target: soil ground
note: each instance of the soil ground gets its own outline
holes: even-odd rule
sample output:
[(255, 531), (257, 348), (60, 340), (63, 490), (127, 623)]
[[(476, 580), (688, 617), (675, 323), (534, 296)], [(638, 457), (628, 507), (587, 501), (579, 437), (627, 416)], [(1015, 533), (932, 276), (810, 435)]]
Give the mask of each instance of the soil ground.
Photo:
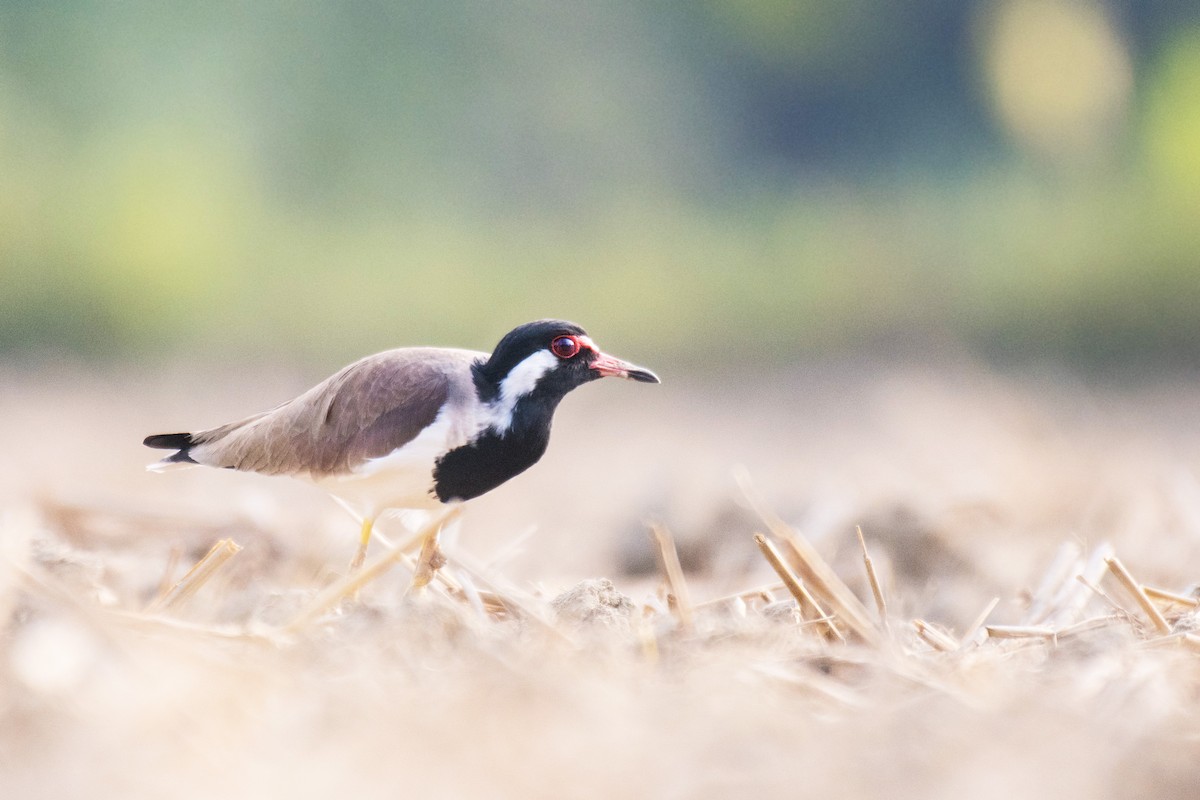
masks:
[[(353, 592), (343, 575), (356, 541), (357, 525), (320, 491), (299, 482), (202, 469), (151, 475), (142, 468), (157, 455), (139, 445), (145, 434), (210, 426), (276, 404), (322, 376), (275, 370), (174, 370), (163, 373), (4, 370), (0, 400), (0, 617), (0, 794), (6, 797), (714, 797), (1194, 797), (1200, 784), (1200, 647), (1190, 589), (1200, 576), (1200, 382), (1174, 378), (1101, 385), (1047, 373), (1002, 376), (968, 364), (942, 367), (866, 362), (810, 365), (767, 376), (752, 371), (703, 381), (665, 372), (662, 387), (606, 381), (569, 396), (557, 416), (549, 454), (532, 470), (468, 506), (444, 535), (449, 583), (406, 596), (410, 572), (398, 563)], [(871, 631), (856, 631), (833, 595), (805, 579), (829, 624), (795, 602), (752, 539), (764, 532), (803, 580), (806, 564), (789, 542), (806, 542), (867, 611)], [(668, 588), (649, 524), (672, 532), (687, 584)], [(879, 621), (855, 531), (861, 526), (887, 605), (887, 627)], [(369, 558), (386, 560), (413, 520), (386, 520)], [(199, 579), (184, 573), (226, 538), (242, 548)], [(1115, 574), (1122, 564), (1133, 579), (1133, 592)]]

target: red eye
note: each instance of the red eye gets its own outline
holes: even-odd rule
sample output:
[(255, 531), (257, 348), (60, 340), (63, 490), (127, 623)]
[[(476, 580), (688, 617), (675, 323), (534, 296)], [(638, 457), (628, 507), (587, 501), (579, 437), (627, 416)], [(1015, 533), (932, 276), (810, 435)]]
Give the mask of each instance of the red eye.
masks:
[(579, 341), (575, 338), (570, 336), (563, 336), (554, 339), (550, 344), (550, 348), (553, 353), (560, 358), (565, 359), (569, 359), (577, 355), (581, 348)]

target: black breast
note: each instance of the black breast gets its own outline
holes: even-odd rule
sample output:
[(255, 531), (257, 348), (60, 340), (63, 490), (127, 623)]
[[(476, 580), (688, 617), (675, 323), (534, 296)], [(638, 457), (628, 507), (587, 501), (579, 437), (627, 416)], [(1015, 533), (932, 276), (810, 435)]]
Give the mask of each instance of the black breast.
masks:
[(468, 500), (483, 494), (529, 468), (541, 458), (548, 444), (549, 424), (542, 430), (511, 431), (503, 437), (492, 430), (487, 431), (472, 443), (452, 450), (438, 460), (434, 470), (434, 493), (440, 501)]
[[(549, 440), (552, 418), (558, 404), (574, 384), (565, 381), (559, 371), (552, 371), (539, 381), (535, 388), (516, 402), (504, 432), (489, 428), (469, 444), (450, 451), (436, 462), (433, 474), (434, 481), (433, 494), (442, 502), (472, 499), (489, 491), (526, 470), (538, 461), (546, 451)], [(476, 384), (481, 401), (488, 397), (484, 386)]]

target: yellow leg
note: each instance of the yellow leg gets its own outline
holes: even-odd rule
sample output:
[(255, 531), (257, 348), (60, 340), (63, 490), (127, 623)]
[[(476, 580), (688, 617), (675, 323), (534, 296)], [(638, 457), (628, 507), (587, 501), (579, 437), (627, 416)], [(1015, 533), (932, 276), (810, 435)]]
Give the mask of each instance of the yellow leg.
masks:
[(350, 572), (355, 572), (361, 567), (364, 561), (372, 533), (374, 519), (369, 517), (364, 517), (362, 524), (359, 547), (350, 565)]

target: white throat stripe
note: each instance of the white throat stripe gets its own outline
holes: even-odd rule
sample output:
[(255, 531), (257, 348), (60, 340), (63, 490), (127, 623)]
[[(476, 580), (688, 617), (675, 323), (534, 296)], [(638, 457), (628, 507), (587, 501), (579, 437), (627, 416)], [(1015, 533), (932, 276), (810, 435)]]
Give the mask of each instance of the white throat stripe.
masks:
[(498, 398), (490, 406), (491, 426), (499, 431), (505, 431), (510, 423), (513, 410), (518, 400), (532, 391), (543, 376), (557, 365), (558, 359), (550, 350), (542, 349), (527, 357), (515, 366), (501, 382)]

